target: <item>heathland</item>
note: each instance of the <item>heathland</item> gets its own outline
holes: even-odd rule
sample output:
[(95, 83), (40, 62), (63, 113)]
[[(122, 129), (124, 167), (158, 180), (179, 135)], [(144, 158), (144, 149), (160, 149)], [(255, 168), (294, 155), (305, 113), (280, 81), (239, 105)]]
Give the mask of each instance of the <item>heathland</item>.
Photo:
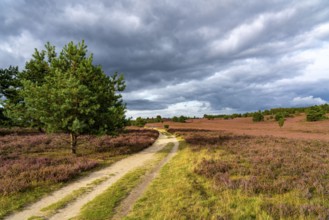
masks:
[[(297, 114), (286, 119), (284, 124), (281, 128), (273, 117), (265, 116), (264, 121), (254, 123), (251, 117), (228, 119), (189, 119), (184, 123), (168, 121), (146, 124), (146, 128), (168, 128), (161, 132), (168, 137), (175, 135), (180, 141), (178, 152), (167, 164), (163, 166), (157, 175), (149, 179), (160, 159), (154, 161), (128, 173), (97, 197), (83, 207), (76, 219), (108, 219), (126, 213), (124, 219), (329, 219), (329, 119), (312, 122), (307, 121), (304, 114)], [(21, 129), (15, 130), (2, 129), (0, 138), (1, 174), (1, 216), (33, 202), (55, 190), (77, 181), (83, 176), (94, 172), (124, 158), (151, 145), (158, 136), (158, 132), (150, 129), (129, 129), (117, 137), (106, 136), (82, 135), (79, 142), (79, 152), (76, 156), (70, 152), (67, 134), (55, 134), (47, 135), (34, 131)], [(73, 198), (66, 198), (47, 208), (54, 214), (70, 208)], [(132, 209), (128, 212), (119, 211), (129, 194), (138, 193), (129, 205)], [(87, 191), (93, 190), (94, 185), (75, 193), (70, 196), (80, 197)], [(140, 184), (144, 182), (143, 191), (138, 191)], [(169, 144), (166, 153), (160, 158), (164, 158), (171, 148)]]
[[(170, 132), (184, 139), (180, 152), (163, 171), (160, 176), (151, 186), (148, 192), (138, 201), (128, 219), (143, 219), (148, 218), (159, 219), (163, 218), (168, 219), (329, 219), (329, 121), (306, 122), (304, 114), (287, 119), (283, 127), (279, 127), (277, 122), (273, 119), (268, 118), (261, 122), (252, 122), (251, 118), (221, 119), (210, 120), (206, 119), (191, 119), (183, 123), (165, 122)], [(163, 123), (154, 123), (147, 126), (154, 127), (161, 127)]]
[(110, 165), (117, 161), (134, 153), (142, 150), (152, 145), (158, 136), (158, 132), (153, 130), (135, 129), (130, 129), (115, 137), (107, 135), (82, 135), (78, 144), (79, 152), (76, 156), (70, 152), (67, 134), (46, 134), (36, 131), (28, 129), (0, 129), (0, 136), (0, 218), (9, 213), (35, 201), (47, 194), (79, 178), (99, 169)]

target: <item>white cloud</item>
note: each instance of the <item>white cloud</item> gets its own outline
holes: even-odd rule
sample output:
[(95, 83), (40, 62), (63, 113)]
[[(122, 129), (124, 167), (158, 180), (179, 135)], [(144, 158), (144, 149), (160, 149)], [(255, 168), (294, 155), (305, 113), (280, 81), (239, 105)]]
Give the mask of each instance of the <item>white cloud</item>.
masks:
[[(12, 36), (8, 37), (8, 39), (1, 42), (0, 45), (0, 54), (6, 54), (6, 56), (8, 56), (18, 60), (22, 62), (18, 63), (10, 63), (10, 65), (18, 65), (22, 67), (27, 60), (31, 58), (31, 56), (33, 53), (35, 48), (36, 48), (40, 49), (42, 45), (41, 41), (33, 36), (29, 31), (25, 30), (24, 30), (17, 36)], [(6, 66), (9, 64), (4, 64), (0, 63), (2, 65)]]
[(294, 105), (299, 106), (317, 105), (319, 105), (327, 103), (328, 102), (318, 97), (308, 96), (306, 97), (297, 97), (293, 98), (292, 102), (293, 102)]
[(250, 43), (254, 42), (259, 38), (263, 37), (264, 33), (269, 29), (274, 27), (280, 25), (292, 17), (295, 13), (295, 9), (288, 9), (275, 13), (267, 13), (261, 14), (254, 19), (248, 23), (244, 23), (235, 28), (231, 31), (223, 38), (215, 41), (210, 44), (210, 50), (212, 55), (222, 54), (233, 53), (242, 49), (247, 45), (250, 45)]
[(127, 116), (135, 118), (140, 116), (143, 117), (157, 117), (155, 116), (160, 115), (163, 117), (168, 117), (184, 115), (185, 116), (197, 116), (201, 117), (206, 113), (213, 112), (211, 105), (209, 102), (200, 101), (196, 100), (191, 101), (181, 102), (169, 105), (166, 109), (156, 110), (150, 110), (140, 111), (128, 110), (127, 112)]
[(77, 28), (82, 28), (86, 26), (93, 27), (97, 26), (101, 26), (105, 30), (112, 31), (114, 30), (118, 32), (125, 33), (130, 33), (137, 30), (141, 27), (142, 23), (138, 15), (131, 12), (126, 11), (122, 8), (106, 8), (102, 3), (96, 2), (91, 2), (85, 5), (78, 4), (74, 5), (68, 5), (65, 9), (63, 15), (65, 19), (61, 19), (61, 22), (67, 23), (68, 22), (73, 25)]
[(90, 5), (86, 6), (80, 5), (68, 5), (64, 10), (64, 22), (69, 22), (76, 25), (76, 26), (87, 25), (91, 26), (92, 25), (97, 24), (101, 15), (99, 12), (100, 8), (94, 7), (93, 8), (92, 6), (93, 10), (86, 8), (91, 6)]

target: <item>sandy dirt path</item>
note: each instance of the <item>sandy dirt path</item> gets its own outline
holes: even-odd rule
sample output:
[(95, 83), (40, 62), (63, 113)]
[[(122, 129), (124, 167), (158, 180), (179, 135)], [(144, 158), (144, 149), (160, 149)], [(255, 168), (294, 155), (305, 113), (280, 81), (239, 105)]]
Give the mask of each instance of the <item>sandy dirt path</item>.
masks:
[(94, 172), (89, 175), (74, 182), (60, 189), (45, 197), (21, 211), (13, 214), (5, 218), (7, 220), (22, 220), (27, 219), (32, 216), (42, 216), (45, 214), (40, 210), (58, 201), (74, 191), (75, 190), (86, 186), (96, 180), (109, 176), (111, 177), (99, 185), (98, 185), (90, 192), (85, 194), (53, 216), (49, 219), (69, 219), (78, 215), (81, 207), (104, 191), (115, 182), (130, 171), (142, 165), (146, 162), (153, 158), (155, 153), (163, 148), (167, 143), (172, 142), (172, 139), (164, 135), (160, 134), (160, 136), (152, 146), (138, 153), (119, 161), (104, 169)]
[(170, 153), (149, 173), (145, 176), (140, 184), (132, 190), (128, 197), (123, 200), (120, 205), (116, 210), (116, 214), (112, 218), (113, 220), (117, 220), (121, 219), (129, 213), (136, 201), (140, 198), (154, 178), (158, 175), (162, 167), (177, 153), (179, 144), (176, 138), (171, 138), (173, 143), (174, 143), (174, 146)]

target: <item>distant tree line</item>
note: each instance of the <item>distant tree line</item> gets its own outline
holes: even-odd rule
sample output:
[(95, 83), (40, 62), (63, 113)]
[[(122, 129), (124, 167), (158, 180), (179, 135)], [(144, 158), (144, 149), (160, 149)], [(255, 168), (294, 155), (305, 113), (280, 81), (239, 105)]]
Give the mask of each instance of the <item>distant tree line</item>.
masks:
[(182, 116), (174, 116), (170, 118), (163, 118), (159, 115), (158, 114), (155, 118), (153, 117), (149, 118), (151, 117), (144, 118), (142, 117), (138, 117), (135, 119), (130, 119), (128, 122), (128, 124), (134, 126), (143, 127), (148, 123), (162, 123), (166, 121), (169, 121), (181, 123), (187, 123), (185, 122), (189, 119), (195, 119), (198, 117), (191, 117), (180, 115)]
[(318, 105), (306, 107), (281, 108), (273, 108), (268, 110), (253, 112), (248, 112), (241, 114), (233, 113), (235, 114), (227, 114), (211, 115), (205, 114), (204, 117), (205, 118), (209, 120), (212, 120), (216, 118), (227, 119), (225, 120), (244, 117), (252, 117), (253, 122), (264, 121), (264, 116), (271, 116), (268, 118), (272, 119), (276, 119), (274, 120), (279, 121), (281, 120), (280, 124), (282, 124), (282, 119), (280, 118), (286, 119), (284, 118), (292, 117), (297, 114), (304, 113), (306, 114), (306, 120), (309, 121), (317, 121), (321, 120), (326, 119), (325, 113), (329, 113), (329, 104), (325, 104), (321, 105)]
[[(260, 110), (256, 112), (248, 112), (241, 114), (242, 113), (226, 114), (220, 114), (216, 115), (204, 114), (203, 118), (210, 120), (213, 120), (217, 118), (227, 120), (237, 118), (247, 117), (251, 117), (254, 122), (259, 122), (265, 120), (265, 116), (269, 116), (268, 119), (273, 119), (278, 122), (279, 126), (282, 127), (286, 118), (293, 117), (297, 114), (304, 113), (306, 114), (306, 121), (316, 121), (326, 119), (325, 113), (329, 113), (329, 104), (322, 104), (324, 105), (305, 107), (283, 108), (274, 108), (267, 110), (262, 111)], [(134, 120), (130, 119), (127, 124), (135, 126), (144, 127), (148, 123), (157, 123), (167, 121), (169, 121), (181, 123), (185, 123), (188, 119), (195, 119), (198, 117), (191, 117), (180, 115), (182, 116), (174, 116), (171, 118), (162, 118), (159, 114), (158, 116), (149, 118), (149, 117), (145, 118), (139, 117)]]
[(236, 113), (232, 114), (227, 114), (229, 115), (225, 114), (213, 115), (206, 114), (205, 113), (203, 117), (209, 120), (214, 120), (212, 119), (218, 118), (225, 119), (225, 120), (237, 118), (244, 117), (248, 117), (248, 116), (244, 114), (239, 114)]

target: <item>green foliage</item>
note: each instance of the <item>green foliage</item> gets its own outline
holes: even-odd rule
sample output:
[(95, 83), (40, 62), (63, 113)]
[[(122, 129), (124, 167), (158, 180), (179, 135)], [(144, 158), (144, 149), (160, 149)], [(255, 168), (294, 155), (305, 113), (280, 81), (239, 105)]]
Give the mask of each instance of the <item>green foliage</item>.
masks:
[(45, 81), (45, 77), (51, 74), (52, 68), (51, 62), (55, 59), (57, 55), (55, 51), (55, 47), (48, 42), (45, 46), (46, 50), (37, 51), (37, 48), (32, 56), (32, 59), (26, 62), (25, 68), (22, 72), (18, 73), (17, 79), (19, 80), (19, 87), (17, 91), (18, 96), (16, 100), (9, 100), (6, 104), (6, 110), (5, 112), (8, 117), (12, 119), (13, 123), (17, 126), (30, 127), (36, 127), (40, 129), (46, 125), (32, 112), (27, 110), (24, 94), (24, 81), (28, 81), (36, 85), (41, 86)]
[(169, 129), (169, 125), (167, 124), (165, 124), (164, 127), (166, 130)]
[(307, 111), (306, 118), (307, 121), (318, 121), (324, 119), (325, 119), (325, 114), (326, 112), (319, 106), (314, 106), (312, 107)]
[[(140, 118), (138, 124), (140, 125), (136, 125), (136, 120), (134, 120), (130, 121), (130, 124), (133, 125), (137, 126), (142, 125), (141, 127), (142, 127), (147, 123), (163, 123), (163, 118), (159, 115), (158, 115), (154, 118), (155, 117), (148, 118), (150, 117), (145, 118), (139, 117), (137, 118)], [(140, 122), (143, 121), (143, 123)]]
[(279, 112), (275, 114), (275, 120), (278, 121), (282, 118), (286, 118), (285, 117), (284, 113), (280, 112)]
[[(13, 124), (11, 120), (6, 116), (4, 106), (6, 106), (6, 103), (14, 103), (18, 102), (19, 98), (17, 90), (20, 85), (20, 81), (18, 79), (19, 72), (18, 67), (16, 67), (10, 66), (9, 68), (5, 69), (0, 69), (0, 126), (6, 126), (11, 125)], [(6, 99), (5, 101), (2, 99)]]
[[(294, 115), (295, 114), (308, 112), (312, 107), (296, 107), (292, 108), (273, 108), (268, 110), (264, 110), (262, 113), (265, 117), (265, 115), (269, 115), (272, 120), (271, 116), (275, 115), (275, 120), (277, 121), (282, 117), (286, 118), (289, 117), (293, 117)], [(204, 114), (204, 116), (203, 117), (209, 120), (212, 120), (216, 118), (228, 119), (232, 119), (242, 117), (253, 117), (256, 112), (247, 112), (243, 114), (237, 114), (237, 113), (229, 115), (222, 114), (216, 115), (210, 115)], [(329, 104), (324, 104), (319, 106), (324, 112), (329, 113)]]
[(146, 120), (141, 117), (137, 117), (136, 119), (132, 124), (139, 127), (144, 127), (147, 122)]
[(172, 119), (173, 122), (176, 122), (185, 123), (188, 118), (189, 120), (189, 117), (183, 116), (184, 115), (177, 117), (178, 116), (174, 116)]
[(156, 122), (163, 122), (162, 117), (159, 115), (157, 115), (156, 118)]
[(207, 120), (212, 120), (216, 118), (221, 118), (226, 120), (229, 119), (239, 118), (244, 116), (244, 115), (236, 113), (229, 115), (224, 114), (214, 115), (210, 115), (204, 114), (204, 116), (202, 117), (209, 119)]
[(283, 127), (285, 120), (282, 116), (280, 119), (279, 117), (278, 124), (281, 128), (282, 127)]
[(261, 111), (257, 111), (259, 112), (255, 112), (253, 115), (253, 118), (252, 118), (254, 122), (257, 122), (264, 121), (264, 116)]
[(8, 99), (13, 99), (17, 97), (17, 88), (19, 85), (19, 81), (17, 77), (18, 77), (19, 72), (18, 67), (16, 67), (10, 66), (9, 68), (5, 69), (0, 69), (0, 98), (5, 97)]
[(115, 73), (112, 77), (107, 76), (103, 71), (101, 67), (93, 65), (93, 55), (87, 56), (87, 47), (83, 41), (76, 45), (72, 42), (65, 46), (58, 57), (55, 51), (55, 47), (46, 43), (46, 49), (40, 52), (36, 50), (31, 61), (27, 62), (26, 69), (21, 76), (21, 80), (23, 87), (20, 93), (24, 99), (22, 106), (25, 110), (23, 118), (28, 118), (31, 124), (35, 123), (49, 132), (63, 131), (71, 134), (72, 140), (72, 152), (78, 135), (86, 133), (115, 133), (121, 130), (125, 125), (125, 106), (122, 101), (121, 95), (116, 93), (125, 90), (125, 84), (123, 76), (119, 76)]

